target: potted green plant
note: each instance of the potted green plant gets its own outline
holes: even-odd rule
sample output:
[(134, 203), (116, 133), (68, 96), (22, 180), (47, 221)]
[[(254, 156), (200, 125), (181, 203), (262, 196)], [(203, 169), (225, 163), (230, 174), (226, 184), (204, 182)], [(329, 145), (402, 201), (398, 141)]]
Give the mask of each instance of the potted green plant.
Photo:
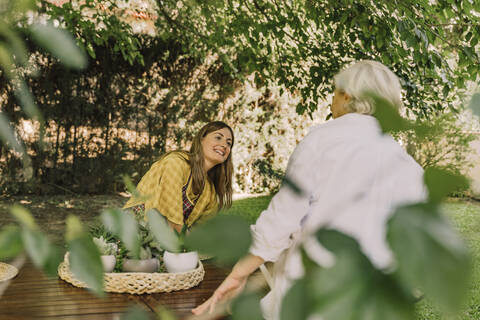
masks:
[(93, 237), (93, 241), (99, 250), (100, 251), (104, 272), (113, 272), (116, 262), (116, 258), (115, 256), (118, 250), (118, 247), (116, 243), (109, 242), (102, 236), (98, 237)]
[(127, 256), (123, 260), (122, 271), (127, 272), (145, 272), (149, 273), (156, 272), (159, 270), (160, 265), (158, 257), (161, 255), (160, 251), (153, 237), (148, 230), (147, 225), (145, 221), (138, 221), (139, 230), (139, 234), (141, 245), (138, 259), (133, 258), (130, 252), (126, 252)]
[(189, 251), (185, 246), (185, 238), (188, 226), (184, 225), (180, 233), (174, 230), (178, 240), (178, 252), (171, 252), (166, 250), (163, 256), (163, 260), (166, 268), (169, 273), (179, 273), (188, 271), (193, 270), (197, 267), (199, 259), (198, 253), (195, 251)]
[(159, 262), (158, 258), (154, 257), (151, 252), (150, 248), (146, 247), (147, 248), (141, 247), (140, 252), (139, 259), (125, 258), (123, 261), (122, 271), (127, 272), (141, 272), (152, 273), (158, 271), (159, 267)]
[(193, 270), (197, 267), (199, 260), (197, 251), (188, 251), (188, 249), (185, 245), (185, 238), (187, 235), (187, 226), (185, 225), (180, 232), (174, 231), (170, 228), (165, 218), (154, 209), (147, 211), (148, 225), (149, 229), (155, 240), (165, 251), (163, 255), (163, 262), (168, 272), (173, 273), (187, 272), (188, 271)]

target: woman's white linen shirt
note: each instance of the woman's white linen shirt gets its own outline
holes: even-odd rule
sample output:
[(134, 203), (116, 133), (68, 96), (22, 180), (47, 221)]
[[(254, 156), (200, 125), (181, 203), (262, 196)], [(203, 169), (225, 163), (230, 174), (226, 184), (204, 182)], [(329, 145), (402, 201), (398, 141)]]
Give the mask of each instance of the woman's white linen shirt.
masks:
[(323, 226), (338, 230), (355, 238), (359, 243), (363, 251), (377, 268), (386, 268), (390, 266), (393, 259), (385, 239), (386, 223), (396, 206), (424, 200), (426, 195), (423, 180), (423, 170), (403, 149), (395, 140), (388, 135), (382, 133), (377, 121), (373, 116), (351, 113), (315, 127), (308, 134), (298, 145), (289, 160), (286, 176), (303, 190), (303, 194), (297, 194), (289, 186), (283, 185), (271, 201), (267, 209), (262, 212), (255, 225), (251, 227), (254, 240), (250, 252), (266, 261), (277, 261), (282, 253), (293, 244), (293, 234), (300, 234), (304, 239), (306, 234), (311, 234)]

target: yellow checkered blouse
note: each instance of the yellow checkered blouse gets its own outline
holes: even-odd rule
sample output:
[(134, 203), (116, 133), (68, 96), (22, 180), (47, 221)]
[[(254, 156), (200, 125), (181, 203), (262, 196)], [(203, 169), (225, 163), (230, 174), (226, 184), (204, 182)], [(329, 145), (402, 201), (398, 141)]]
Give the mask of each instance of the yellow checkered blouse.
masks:
[[(188, 154), (185, 152), (173, 152), (166, 155), (159, 160), (155, 162), (142, 178), (137, 186), (141, 198), (132, 197), (123, 208), (127, 208), (142, 204), (145, 204), (145, 211), (155, 208), (170, 221), (176, 224), (184, 225), (183, 212), (182, 187), (186, 184), (190, 175), (191, 169), (188, 163)], [(187, 189), (187, 196), (192, 203), (198, 198), (194, 208), (185, 223), (190, 226), (199, 219), (202, 220), (214, 214), (218, 211), (218, 203), (214, 185), (210, 180), (206, 181), (203, 191), (200, 195), (193, 195), (191, 179)]]

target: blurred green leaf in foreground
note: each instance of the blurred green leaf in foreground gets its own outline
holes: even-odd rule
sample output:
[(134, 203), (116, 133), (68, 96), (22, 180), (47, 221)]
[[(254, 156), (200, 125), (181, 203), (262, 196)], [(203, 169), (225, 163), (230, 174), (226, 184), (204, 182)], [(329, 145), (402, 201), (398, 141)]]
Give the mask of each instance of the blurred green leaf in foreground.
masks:
[(76, 216), (68, 215), (66, 223), (66, 239), (69, 250), (69, 263), (70, 269), (78, 280), (85, 282), (90, 289), (97, 295), (102, 296), (103, 294), (103, 267), (98, 248), (94, 243), (90, 235), (85, 231), (81, 222)]
[(195, 249), (201, 253), (215, 256), (216, 261), (221, 264), (232, 264), (242, 257), (247, 254), (252, 241), (250, 233), (250, 229), (248, 224), (243, 218), (236, 216), (221, 215), (209, 220), (204, 224), (195, 227), (185, 239), (185, 243), (187, 247)]
[(469, 107), (473, 112), (476, 115), (480, 118), (480, 93), (475, 93), (472, 97), (470, 103), (469, 102)]
[(113, 234), (117, 235), (123, 243), (130, 253), (132, 257), (137, 258), (139, 257), (140, 249), (140, 242), (138, 224), (133, 215), (129, 214), (124, 211), (120, 209), (106, 209), (101, 215), (101, 219), (106, 228)]
[(450, 225), (440, 214), (437, 207), (431, 204), (418, 204), (414, 205), (398, 208), (389, 224), (387, 237), (398, 264), (396, 272), (402, 284), (411, 291), (419, 289), (434, 301), (440, 308), (449, 313), (453, 313), (459, 309), (468, 288), (471, 264), (468, 252), (464, 243)]
[[(4, 227), (0, 233), (0, 251), (5, 258), (13, 258), (24, 249), (27, 253), (35, 266), (45, 271), (48, 276), (56, 276), (57, 272), (57, 268), (63, 256), (62, 250), (56, 246), (52, 244), (48, 238), (39, 228), (30, 212), (25, 208), (19, 205), (14, 205), (10, 210), (12, 214), (16, 219), (20, 226), (20, 228), (13, 226)], [(6, 248), (3, 250), (3, 245)]]
[(301, 279), (295, 282), (285, 296), (282, 304), (281, 319), (289, 319), (297, 313), (296, 319), (308, 319), (315, 316), (325, 320), (336, 319), (346, 319), (403, 320), (414, 319), (413, 298), (409, 292), (404, 291), (393, 275), (386, 274), (375, 268), (361, 251), (357, 242), (352, 238), (337, 231), (322, 229), (316, 233), (317, 240), (327, 249), (335, 255), (335, 264), (328, 268), (321, 267), (309, 259), (304, 251), (303, 256), (306, 275)]

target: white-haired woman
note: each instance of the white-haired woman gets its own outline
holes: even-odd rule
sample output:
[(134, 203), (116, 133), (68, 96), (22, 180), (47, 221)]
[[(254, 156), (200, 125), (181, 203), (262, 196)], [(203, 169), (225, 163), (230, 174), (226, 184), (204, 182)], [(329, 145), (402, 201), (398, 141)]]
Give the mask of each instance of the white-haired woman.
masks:
[(303, 244), (309, 256), (321, 265), (330, 266), (334, 260), (310, 235), (323, 226), (340, 231), (356, 239), (363, 251), (376, 267), (383, 269), (392, 267), (392, 256), (385, 239), (386, 223), (396, 206), (420, 201), (425, 198), (422, 168), (389, 136), (383, 134), (376, 119), (372, 116), (375, 106), (370, 98), (372, 93), (385, 99), (397, 107), (402, 107), (400, 82), (395, 74), (382, 64), (374, 61), (359, 61), (348, 67), (334, 77), (335, 89), (331, 109), (334, 120), (313, 128), (298, 145), (289, 160), (286, 175), (304, 191), (299, 195), (286, 185), (282, 187), (251, 228), (254, 240), (249, 254), (235, 265), (231, 273), (207, 301), (192, 311), (196, 314), (200, 314), (214, 307), (218, 301), (236, 293), (242, 289), (249, 275), (266, 261), (275, 262), (273, 282), (270, 293), (261, 301), (265, 319), (278, 319), (281, 301), (293, 280), (302, 276), (303, 270), (298, 248), (298, 244)]

